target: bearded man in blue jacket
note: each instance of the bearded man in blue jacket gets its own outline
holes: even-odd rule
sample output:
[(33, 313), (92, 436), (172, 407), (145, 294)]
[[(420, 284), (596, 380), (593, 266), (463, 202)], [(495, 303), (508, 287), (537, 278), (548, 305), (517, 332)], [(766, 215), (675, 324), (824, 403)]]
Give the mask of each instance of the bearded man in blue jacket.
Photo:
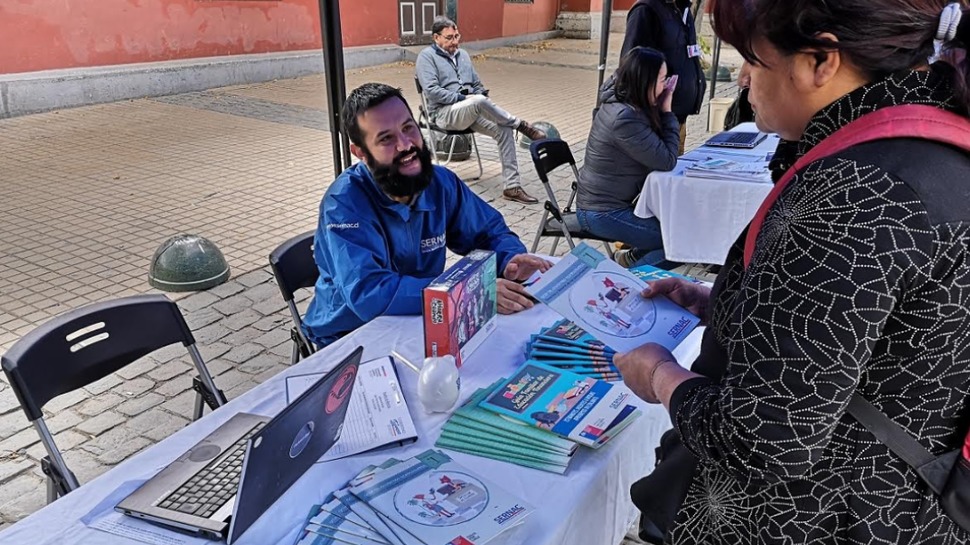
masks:
[(321, 273), (304, 319), (305, 334), (317, 345), (323, 347), (380, 315), (420, 315), (423, 289), (444, 270), (447, 248), (462, 256), (477, 248), (496, 252), (499, 277), (497, 291), (498, 312), (509, 314), (534, 306), (520, 282), (538, 270), (546, 271), (551, 263), (529, 254), (517, 236), (507, 226), (501, 214), (476, 195), (452, 171), (434, 164), (412, 113), (400, 90), (380, 83), (367, 83), (351, 92), (340, 114), (354, 155), (362, 161), (344, 171), (329, 188), (320, 205), (319, 222), (314, 241), (314, 258)]

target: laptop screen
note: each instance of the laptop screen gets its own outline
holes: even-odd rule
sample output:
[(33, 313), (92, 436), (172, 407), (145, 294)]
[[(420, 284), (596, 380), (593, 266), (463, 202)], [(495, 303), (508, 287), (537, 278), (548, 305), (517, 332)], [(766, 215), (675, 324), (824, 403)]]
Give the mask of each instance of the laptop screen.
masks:
[(248, 443), (228, 539), (229, 544), (240, 537), (274, 502), (332, 447), (338, 438), (349, 403), (364, 347), (358, 348), (284, 409), (254, 436)]

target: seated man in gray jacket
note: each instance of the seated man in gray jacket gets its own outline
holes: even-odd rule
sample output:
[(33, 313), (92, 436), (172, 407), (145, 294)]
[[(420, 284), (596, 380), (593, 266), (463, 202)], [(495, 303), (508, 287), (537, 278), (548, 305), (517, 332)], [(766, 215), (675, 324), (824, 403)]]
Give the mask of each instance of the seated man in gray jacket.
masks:
[(416, 74), (427, 99), (431, 119), (435, 125), (447, 130), (464, 130), (469, 128), (496, 139), (500, 155), (505, 186), (503, 194), (504, 199), (527, 204), (534, 204), (539, 202), (521, 187), (513, 130), (518, 131), (533, 140), (545, 139), (545, 133), (507, 112), (488, 98), (488, 90), (484, 87), (467, 54), (459, 50), (460, 36), (455, 22), (442, 15), (433, 20), (432, 29), (434, 44), (424, 49), (418, 56), (416, 64)]

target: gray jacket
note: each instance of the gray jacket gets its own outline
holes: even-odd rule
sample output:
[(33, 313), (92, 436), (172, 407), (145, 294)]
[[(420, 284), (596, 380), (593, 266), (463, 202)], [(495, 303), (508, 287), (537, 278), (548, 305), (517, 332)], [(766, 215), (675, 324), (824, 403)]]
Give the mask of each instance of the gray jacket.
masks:
[(455, 64), (447, 53), (432, 44), (420, 52), (416, 62), (416, 75), (425, 93), (432, 118), (439, 108), (443, 106), (453, 104), (465, 99), (465, 95), (461, 93), (463, 89), (472, 94), (483, 94), (485, 90), (467, 52), (460, 49), (456, 52)]
[(631, 207), (634, 200), (639, 194), (647, 176), (651, 171), (671, 171), (676, 164), (679, 145), (679, 123), (673, 113), (661, 113), (661, 135), (654, 131), (647, 115), (618, 100), (615, 95), (612, 80), (608, 80), (601, 92), (602, 103), (595, 115), (586, 146), (584, 166), (580, 173), (577, 198), (577, 208), (594, 211), (609, 211)]

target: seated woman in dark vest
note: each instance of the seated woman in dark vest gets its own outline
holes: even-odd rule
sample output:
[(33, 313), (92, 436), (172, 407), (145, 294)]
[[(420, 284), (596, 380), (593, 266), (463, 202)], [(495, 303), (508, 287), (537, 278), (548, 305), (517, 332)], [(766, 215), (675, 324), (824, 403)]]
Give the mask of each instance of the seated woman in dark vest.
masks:
[(644, 219), (635, 216), (633, 202), (639, 194), (648, 174), (656, 170), (669, 171), (676, 165), (679, 142), (679, 124), (670, 107), (676, 82), (667, 79), (667, 69), (663, 54), (651, 48), (635, 47), (624, 56), (616, 73), (601, 89), (601, 105), (595, 113), (586, 149), (584, 167), (580, 174), (577, 199), (577, 218), (582, 228), (596, 235), (627, 243), (633, 248), (617, 253), (617, 262), (626, 267), (644, 264), (666, 266), (659, 222), (655, 217)]

